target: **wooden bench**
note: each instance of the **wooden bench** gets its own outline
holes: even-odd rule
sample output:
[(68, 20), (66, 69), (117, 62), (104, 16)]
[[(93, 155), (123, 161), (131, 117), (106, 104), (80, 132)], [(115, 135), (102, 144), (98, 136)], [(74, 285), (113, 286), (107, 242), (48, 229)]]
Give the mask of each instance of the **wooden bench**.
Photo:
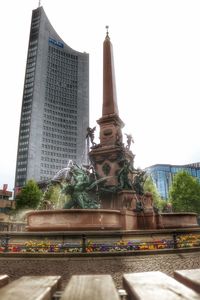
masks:
[(199, 293), (200, 293), (200, 269), (195, 269), (191, 270), (179, 270), (174, 272), (174, 278), (185, 285)]
[(115, 287), (112, 277), (109, 275), (81, 275), (77, 276), (72, 276), (67, 286), (62, 295), (61, 300), (103, 300), (107, 299), (112, 300), (119, 300), (120, 298), (118, 293)]
[(20, 278), (10, 283), (9, 283), (0, 289), (0, 299), (5, 300), (48, 300), (52, 299), (52, 297), (55, 291), (59, 289), (60, 286), (61, 276), (24, 276)]
[(104, 299), (113, 300), (181, 300), (200, 300), (200, 269), (195, 269), (193, 270), (180, 270), (174, 272), (175, 279), (159, 271), (155, 272), (132, 273), (123, 275), (123, 285), (124, 289), (117, 290), (110, 275), (73, 275), (63, 291), (60, 291), (61, 276), (24, 276), (8, 284), (9, 277), (6, 275), (0, 275), (0, 299), (5, 300), (106, 300)]
[(170, 300), (181, 300), (179, 299), (188, 300), (195, 300), (200, 299), (200, 294), (197, 293), (183, 284), (179, 282), (173, 278), (161, 272), (157, 271), (158, 272), (149, 272), (139, 273), (123, 274), (123, 285), (128, 295), (128, 300)]
[(6, 285), (7, 283), (8, 285), (9, 280), (9, 276), (7, 275), (0, 275), (0, 288)]

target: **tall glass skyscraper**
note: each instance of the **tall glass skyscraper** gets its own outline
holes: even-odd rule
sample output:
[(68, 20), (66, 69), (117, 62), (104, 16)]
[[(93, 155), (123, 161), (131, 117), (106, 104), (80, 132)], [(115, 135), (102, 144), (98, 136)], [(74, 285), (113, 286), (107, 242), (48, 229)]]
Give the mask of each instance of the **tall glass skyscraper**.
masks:
[(70, 48), (58, 35), (50, 23), (42, 7), (39, 7), (32, 12), (32, 17), (26, 67), (19, 134), (15, 183), (15, 187), (22, 187), (28, 179), (33, 179), (37, 181), (42, 181), (51, 178), (59, 170), (67, 166), (68, 161), (72, 159), (79, 164), (84, 162), (85, 141), (86, 131), (89, 124), (89, 55), (86, 53), (81, 53)]
[(197, 177), (200, 182), (200, 163), (192, 163), (194, 164), (182, 165), (177, 165), (157, 164), (149, 167), (144, 170), (152, 177), (153, 181), (155, 184), (160, 195), (163, 199), (168, 199), (169, 193), (169, 188), (173, 181), (173, 178), (175, 174), (181, 171), (185, 171), (189, 174), (194, 177)]

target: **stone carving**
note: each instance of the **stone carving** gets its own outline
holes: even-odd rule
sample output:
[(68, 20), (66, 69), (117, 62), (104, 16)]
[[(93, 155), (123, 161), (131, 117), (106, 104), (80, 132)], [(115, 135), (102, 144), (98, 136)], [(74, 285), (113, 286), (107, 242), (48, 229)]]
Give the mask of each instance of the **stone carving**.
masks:
[(105, 175), (107, 176), (110, 172), (111, 168), (109, 164), (108, 163), (104, 163), (102, 167), (102, 169)]
[(141, 199), (141, 200), (143, 207), (144, 210), (153, 210), (153, 200), (152, 193), (148, 192), (146, 192)]

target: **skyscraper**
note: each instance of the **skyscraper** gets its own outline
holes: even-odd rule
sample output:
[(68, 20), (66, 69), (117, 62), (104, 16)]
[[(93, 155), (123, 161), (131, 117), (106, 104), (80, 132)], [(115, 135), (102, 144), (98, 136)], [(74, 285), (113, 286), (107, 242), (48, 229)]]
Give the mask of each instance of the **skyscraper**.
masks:
[(84, 155), (86, 130), (89, 125), (89, 55), (74, 50), (64, 43), (50, 23), (42, 7), (39, 7), (32, 12), (32, 17), (25, 74), (25, 78), (21, 113), (15, 181), (15, 187), (23, 186), (28, 179), (33, 179), (37, 181), (46, 180), (52, 177), (59, 170), (67, 166), (68, 161), (72, 159), (77, 163), (82, 163)]

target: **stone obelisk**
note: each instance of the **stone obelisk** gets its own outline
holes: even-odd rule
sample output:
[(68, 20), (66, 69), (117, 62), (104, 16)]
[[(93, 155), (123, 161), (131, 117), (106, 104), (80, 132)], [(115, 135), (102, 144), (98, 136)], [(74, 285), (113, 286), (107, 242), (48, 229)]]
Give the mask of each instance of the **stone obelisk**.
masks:
[[(115, 78), (114, 61), (112, 45), (108, 32), (108, 30), (103, 45), (103, 96), (102, 117), (97, 122), (100, 127), (100, 143), (92, 148), (92, 149), (89, 153), (89, 157), (99, 178), (108, 177), (106, 184), (109, 188), (118, 186), (118, 173), (123, 167), (125, 161), (133, 165), (134, 156), (131, 151), (124, 146), (122, 136), (122, 129), (124, 125), (123, 121), (120, 119), (117, 102), (117, 98)], [(117, 196), (109, 195), (102, 202), (102, 206), (105, 208), (111, 208), (115, 209), (119, 207), (116, 197)], [(110, 199), (114, 197), (116, 199)]]

